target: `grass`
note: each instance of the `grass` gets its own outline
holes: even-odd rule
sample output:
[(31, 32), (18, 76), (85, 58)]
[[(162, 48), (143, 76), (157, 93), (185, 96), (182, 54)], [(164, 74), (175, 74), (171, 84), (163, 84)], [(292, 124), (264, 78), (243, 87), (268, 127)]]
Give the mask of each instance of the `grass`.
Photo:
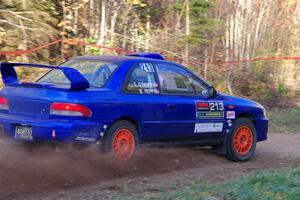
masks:
[(173, 193), (165, 199), (220, 199), (243, 200), (300, 200), (300, 168), (295, 169), (291, 169), (268, 171), (262, 171), (248, 176), (238, 180), (227, 181), (221, 184), (214, 186), (203, 186), (196, 184)]
[(182, 200), (197, 200), (201, 199), (206, 200), (300, 200), (300, 168), (289, 168), (285, 169), (268, 171), (262, 171), (251, 174), (247, 176), (244, 176), (240, 179), (229, 180), (216, 185), (208, 184), (204, 184), (200, 182), (195, 182), (188, 186), (181, 187), (175, 186), (154, 186), (155, 189), (146, 187), (139, 191), (128, 191), (128, 188), (120, 193), (110, 196), (111, 199), (152, 199), (171, 200), (175, 199)]
[(285, 133), (300, 133), (300, 108), (278, 108), (267, 112), (267, 116), (269, 117), (269, 125), (270, 131), (268, 132)]

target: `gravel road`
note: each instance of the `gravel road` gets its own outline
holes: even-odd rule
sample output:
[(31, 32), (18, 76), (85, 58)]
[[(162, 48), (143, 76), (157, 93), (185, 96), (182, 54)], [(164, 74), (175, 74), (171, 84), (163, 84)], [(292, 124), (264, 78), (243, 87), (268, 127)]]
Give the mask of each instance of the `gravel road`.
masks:
[(142, 188), (153, 187), (153, 185), (161, 184), (178, 183), (182, 184), (190, 182), (190, 180), (202, 180), (208, 182), (219, 182), (229, 178), (242, 175), (256, 170), (277, 168), (289, 166), (300, 166), (300, 133), (296, 134), (274, 134), (269, 134), (269, 140), (258, 144), (255, 156), (249, 161), (245, 163), (237, 163), (229, 161), (222, 156), (216, 155), (210, 148), (142, 148), (139, 152), (135, 160), (127, 164), (123, 164), (117, 163), (107, 157), (100, 154), (97, 146), (92, 146), (82, 149), (75, 149), (69, 146), (57, 147), (50, 145), (37, 145), (30, 148), (22, 144), (10, 141), (0, 141), (0, 199), (93, 199), (100, 198), (107, 199), (112, 192), (117, 192), (125, 187), (133, 187), (129, 190), (138, 192)]

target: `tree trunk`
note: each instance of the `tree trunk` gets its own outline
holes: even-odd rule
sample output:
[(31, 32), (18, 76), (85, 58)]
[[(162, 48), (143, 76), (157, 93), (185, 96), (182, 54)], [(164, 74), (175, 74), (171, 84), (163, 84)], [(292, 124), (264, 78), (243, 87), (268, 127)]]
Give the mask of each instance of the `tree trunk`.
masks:
[(116, 21), (120, 7), (115, 0), (114, 4), (114, 8), (113, 13), (111, 19), (110, 37), (111, 42), (112, 46), (114, 46), (114, 42), (115, 30)]
[(189, 45), (188, 38), (190, 34), (190, 15), (189, 17), (190, 9), (189, 0), (185, 0), (185, 5), (186, 17), (185, 21), (186, 21), (185, 33), (186, 37), (185, 48), (184, 54), (186, 65), (188, 65), (189, 49)]
[[(25, 29), (21, 28), (22, 36), (22, 43), (21, 47), (22, 45), (22, 50), (27, 50), (27, 34)], [(22, 58), (22, 62), (28, 62), (28, 56), (27, 58), (26, 54), (22, 54), (21, 56)], [(20, 26), (24, 26), (23, 22), (20, 18), (19, 22)]]
[[(97, 43), (97, 45), (104, 45), (105, 34), (107, 33), (105, 33), (106, 23), (106, 12), (105, 14), (106, 10), (106, 1), (104, 0), (102, 0), (101, 5), (101, 17), (100, 32), (100, 37)], [(103, 50), (104, 49), (100, 48), (100, 54), (103, 54)]]
[[(232, 45), (232, 40), (233, 28), (232, 18), (229, 16), (227, 16), (226, 19), (225, 36), (225, 61), (229, 61), (230, 57), (229, 52), (231, 48), (230, 48)], [(227, 75), (226, 80), (227, 84), (227, 88), (230, 94), (232, 94), (231, 78), (232, 68), (230, 64), (228, 64), (227, 67)]]
[(128, 26), (127, 28), (128, 24), (129, 19), (128, 19), (130, 11), (132, 8), (132, 3), (129, 3), (129, 5), (126, 5), (124, 13), (123, 21), (122, 26), (123, 24), (123, 33), (122, 48), (125, 49), (126, 49), (127, 42)]
[(204, 60), (205, 58), (204, 63), (204, 79), (207, 79), (207, 75), (208, 65), (209, 56), (208, 55), (208, 46), (205, 46), (204, 53), (204, 58), (205, 56)]
[(148, 19), (146, 25), (146, 43), (145, 47), (146, 51), (149, 51), (149, 45), (150, 41), (149, 43), (150, 39), (150, 16), (148, 16)]

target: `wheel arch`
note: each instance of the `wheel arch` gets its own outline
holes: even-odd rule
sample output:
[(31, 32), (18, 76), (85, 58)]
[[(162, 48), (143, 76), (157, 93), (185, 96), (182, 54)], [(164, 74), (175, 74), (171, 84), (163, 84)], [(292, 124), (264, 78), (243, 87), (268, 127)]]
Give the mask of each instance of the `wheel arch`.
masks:
[(111, 125), (119, 121), (124, 120), (129, 122), (133, 124), (137, 130), (138, 132), (139, 137), (140, 139), (141, 132), (141, 128), (139, 122), (134, 118), (130, 116), (124, 116), (120, 117), (114, 120), (111, 124)]
[(239, 118), (245, 118), (250, 120), (254, 125), (256, 127), (255, 119), (252, 113), (246, 112), (242, 113), (241, 113), (236, 117)]

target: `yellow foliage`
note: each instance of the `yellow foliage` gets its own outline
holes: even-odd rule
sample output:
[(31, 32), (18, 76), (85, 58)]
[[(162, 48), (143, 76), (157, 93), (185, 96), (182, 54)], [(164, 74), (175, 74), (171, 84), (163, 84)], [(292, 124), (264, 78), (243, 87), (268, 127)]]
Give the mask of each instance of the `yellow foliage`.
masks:
[(139, 0), (126, 0), (126, 4), (129, 4), (138, 5), (142, 7), (145, 7), (147, 5), (141, 2), (143, 1)]
[(62, 21), (56, 25), (59, 27), (62, 27), (66, 24), (64, 23), (66, 22)]

